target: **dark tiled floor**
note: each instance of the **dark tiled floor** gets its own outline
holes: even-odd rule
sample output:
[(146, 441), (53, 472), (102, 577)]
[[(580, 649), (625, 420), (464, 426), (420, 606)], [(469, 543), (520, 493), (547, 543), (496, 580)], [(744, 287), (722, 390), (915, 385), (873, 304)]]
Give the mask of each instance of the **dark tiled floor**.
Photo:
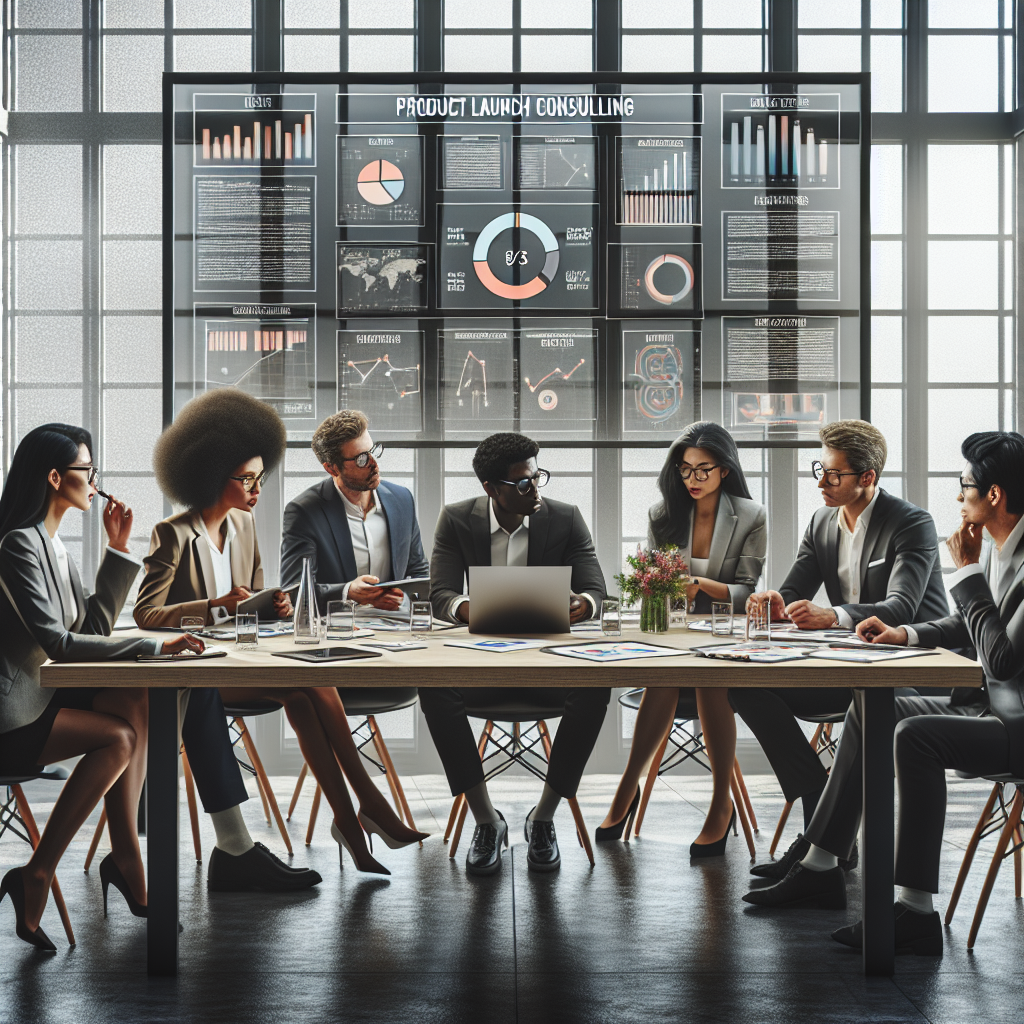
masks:
[[(40, 957), (14, 937), (10, 904), (0, 906), (0, 1022), (15, 1024), (131, 1024), (146, 1022), (462, 1022), (694, 1022), (928, 1021), (955, 1024), (972, 1019), (1016, 1024), (1024, 1015), (1016, 979), (1024, 946), (1024, 904), (1014, 899), (1012, 865), (1001, 873), (974, 953), (965, 951), (966, 937), (993, 840), (980, 853), (940, 960), (900, 957), (894, 979), (863, 979), (858, 956), (828, 940), (828, 931), (859, 916), (859, 876), (851, 875), (847, 912), (805, 911), (767, 914), (741, 904), (750, 865), (741, 837), (730, 839), (724, 859), (691, 865), (685, 849), (699, 828), (710, 791), (707, 778), (673, 777), (659, 783), (639, 841), (597, 846), (597, 868), (590, 869), (564, 808), (558, 818), (564, 866), (554, 877), (528, 873), (521, 827), (537, 788), (533, 780), (505, 777), (494, 784), (495, 801), (510, 822), (513, 847), (498, 878), (469, 881), (462, 868), (468, 833), (454, 862), (438, 838), (419, 848), (379, 853), (394, 875), (384, 880), (340, 868), (323, 812), (311, 848), (302, 846), (312, 788), (308, 785), (290, 827), (297, 863), (309, 863), (324, 875), (323, 885), (302, 896), (209, 895), (194, 858), (183, 812), (181, 973), (177, 980), (149, 979), (145, 973), (145, 929), (112, 891), (110, 918), (103, 919), (98, 872), (81, 872), (91, 828), (86, 828), (68, 851), (60, 874), (79, 944), (67, 947), (52, 904), (43, 922), (60, 947), (56, 957)], [(950, 793), (940, 910), (944, 909), (966, 843), (986, 794), (984, 784), (953, 780)], [(430, 776), (405, 780), (420, 827), (442, 832), (451, 802), (442, 778)], [(766, 853), (782, 801), (773, 777), (747, 778), (760, 822), (759, 857)], [(589, 775), (581, 791), (581, 807), (592, 828), (603, 818), (616, 779)], [(262, 819), (255, 799), (244, 806), (253, 836), (283, 854), (281, 839)], [(56, 790), (43, 784), (29, 792), (37, 813), (43, 819)], [(23, 848), (8, 838), (0, 845), (0, 868), (21, 862)], [(291, 779), (274, 780), (282, 803), (290, 793)], [(204, 851), (212, 848), (212, 831), (202, 818)], [(796, 833), (796, 814), (782, 845)]]

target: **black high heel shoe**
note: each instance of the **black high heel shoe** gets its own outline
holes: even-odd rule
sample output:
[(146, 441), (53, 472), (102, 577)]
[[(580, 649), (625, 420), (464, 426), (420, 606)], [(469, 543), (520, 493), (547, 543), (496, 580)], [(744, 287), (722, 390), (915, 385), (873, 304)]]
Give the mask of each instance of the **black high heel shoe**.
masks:
[(734, 806), (732, 814), (724, 835), (718, 840), (709, 844), (702, 844), (692, 843), (690, 847), (690, 858), (704, 858), (724, 855), (728, 837), (734, 826), (736, 818), (736, 811)]
[(107, 917), (107, 906), (108, 888), (111, 884), (122, 894), (133, 916), (141, 918), (148, 918), (148, 907), (139, 903), (133, 895), (129, 886), (122, 873), (114, 861), (112, 854), (108, 854), (99, 864), (99, 873), (102, 884), (104, 908), (104, 916)]
[(29, 929), (25, 923), (25, 897), (23, 877), (20, 868), (13, 868), (6, 873), (0, 881), (0, 903), (6, 895), (10, 895), (16, 914), (16, 933), (19, 938), (42, 950), (49, 952), (56, 952), (56, 947), (40, 926), (33, 931)]
[(624, 824), (627, 842), (638, 809), (641, 796), (641, 791), (638, 784), (636, 793), (624, 817), (617, 823), (608, 827), (596, 827), (595, 832), (595, 840), (599, 842), (618, 841), (622, 835)]

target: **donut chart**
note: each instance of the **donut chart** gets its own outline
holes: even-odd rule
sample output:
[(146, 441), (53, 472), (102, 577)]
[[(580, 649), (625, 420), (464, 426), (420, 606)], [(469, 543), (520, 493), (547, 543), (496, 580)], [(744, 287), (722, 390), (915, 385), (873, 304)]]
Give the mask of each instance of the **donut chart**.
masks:
[[(473, 252), (473, 265), (478, 278), (488, 291), (500, 297), (513, 300), (533, 297), (543, 292), (554, 279), (557, 272), (559, 257), (558, 243), (553, 232), (542, 220), (530, 214), (518, 212), (509, 212), (498, 216), (485, 225), (477, 237)], [(545, 254), (544, 264), (536, 276), (527, 282), (516, 285), (503, 282), (494, 275), (488, 263), (488, 253), (491, 245), (502, 231), (518, 228), (526, 229), (536, 235), (542, 243)]]
[[(695, 278), (692, 266), (681, 256), (670, 253), (660, 255), (654, 258), (647, 267), (643, 279), (645, 289), (650, 298), (659, 303), (666, 305), (672, 305), (679, 302), (687, 296), (694, 286)], [(671, 295), (659, 291), (654, 284), (654, 276), (658, 269), (669, 263), (677, 266), (682, 270), (684, 277), (683, 287), (677, 292)]]
[(405, 188), (405, 178), (400, 169), (390, 161), (382, 159), (367, 163), (359, 172), (357, 179), (357, 188), (360, 195), (367, 203), (377, 206), (389, 205), (397, 200), (402, 194)]

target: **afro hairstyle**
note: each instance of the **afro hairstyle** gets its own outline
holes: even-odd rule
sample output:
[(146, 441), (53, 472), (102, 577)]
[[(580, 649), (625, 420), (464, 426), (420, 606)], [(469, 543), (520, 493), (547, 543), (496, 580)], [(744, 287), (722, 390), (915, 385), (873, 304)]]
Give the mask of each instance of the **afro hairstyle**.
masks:
[(153, 462), (158, 486), (173, 503), (195, 510), (209, 507), (217, 502), (232, 472), (241, 464), (258, 456), (262, 457), (265, 469), (271, 471), (282, 459), (286, 445), (286, 428), (278, 413), (270, 406), (233, 387), (208, 391), (185, 404), (174, 421), (159, 437), (154, 450)]

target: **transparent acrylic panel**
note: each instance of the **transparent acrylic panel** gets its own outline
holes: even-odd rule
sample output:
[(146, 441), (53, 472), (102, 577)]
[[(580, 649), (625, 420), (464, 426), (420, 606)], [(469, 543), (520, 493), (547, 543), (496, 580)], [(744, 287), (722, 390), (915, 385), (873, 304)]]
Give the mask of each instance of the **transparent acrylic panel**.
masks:
[(14, 146), (15, 191), (14, 214), (14, 231), (20, 234), (80, 234), (82, 230), (82, 147), (74, 145), (49, 146), (33, 145)]
[(928, 24), (930, 28), (999, 28), (999, 0), (940, 0), (928, 0)]
[(44, 241), (22, 240), (14, 243), (13, 268), (15, 309), (80, 309), (82, 305), (82, 241)]
[(489, 0), (485, 4), (475, 0), (444, 0), (444, 26), (449, 29), (476, 28), (512, 28), (512, 0)]
[(107, 111), (158, 111), (162, 109), (162, 76), (164, 61), (164, 41), (162, 36), (137, 36), (103, 35), (103, 109)]
[(762, 0), (703, 0), (703, 26), (705, 30), (711, 28), (763, 28), (763, 7)]
[(252, 68), (252, 41), (249, 35), (177, 36), (174, 41), (175, 61), (175, 70), (201, 72), (216, 70), (222, 72), (250, 72)]
[(83, 411), (82, 392), (80, 388), (72, 388), (17, 389), (13, 390), (14, 422), (14, 441), (20, 440), (30, 430), (45, 423), (54, 422), (61, 422), (77, 425), (83, 424)]
[(930, 316), (928, 320), (928, 380), (937, 383), (995, 383), (999, 381), (999, 319), (994, 316), (979, 317), (969, 316), (950, 317)]
[(13, 318), (14, 342), (13, 378), (18, 383), (73, 383), (82, 381), (82, 318), (78, 316), (19, 316)]
[(694, 27), (692, 0), (621, 0), (621, 23), (623, 29), (674, 28), (690, 28)]
[(512, 71), (512, 36), (492, 36), (454, 35), (446, 34), (444, 40), (444, 70), (449, 71), (485, 71), (508, 72)]
[(901, 309), (903, 304), (903, 243), (898, 241), (872, 241), (871, 246), (871, 292), (873, 309)]
[(872, 110), (898, 112), (903, 110), (903, 36), (873, 36), (870, 45), (870, 53), (872, 80)]
[(547, 0), (521, 0), (521, 24), (523, 28), (577, 28), (590, 29), (593, 25), (593, 7), (592, 0), (561, 0), (554, 4)]
[[(930, 478), (928, 482), (928, 497), (927, 511), (932, 515), (940, 541), (957, 530), (961, 522), (961, 506), (957, 499), (959, 492), (958, 478)], [(945, 544), (940, 542), (939, 550), (944, 568), (954, 568), (948, 554)], [(959, 443), (956, 450), (957, 456), (956, 463), (953, 469), (958, 472), (963, 469), (965, 460), (959, 455)]]
[(82, 110), (82, 39), (80, 35), (68, 36), (33, 36), (16, 36), (15, 43), (15, 84), (13, 109), (19, 111), (75, 112)]
[(164, 28), (165, 0), (103, 0), (103, 22), (105, 28)]
[(861, 0), (799, 0), (798, 27), (802, 29), (811, 28), (861, 28)]
[(395, 28), (407, 28), (411, 29), (415, 27), (415, 0), (349, 0), (349, 29), (367, 28), (380, 29)]
[(903, 389), (873, 389), (871, 395), (871, 421), (883, 434), (886, 440), (887, 450), (886, 471), (898, 472), (903, 470)]
[(252, 0), (173, 0), (175, 17), (174, 22), (176, 28), (252, 28)]
[(871, 27), (875, 29), (886, 28), (903, 28), (903, 0), (871, 0)]
[(961, 389), (928, 389), (928, 469), (933, 472), (959, 471), (963, 466), (964, 461), (960, 453), (961, 442), (973, 432), (999, 429), (998, 394), (997, 389), (967, 388)]
[(339, 35), (285, 35), (284, 40), (284, 70), (291, 72), (336, 72), (340, 70), (340, 46)]
[(589, 72), (593, 70), (593, 43), (591, 35), (558, 36), (552, 35), (534, 36), (524, 35), (521, 39), (521, 65), (524, 72), (544, 72), (557, 67), (560, 72)]
[(159, 388), (139, 389), (104, 389), (103, 398), (103, 445), (102, 468), (107, 471), (150, 471), (153, 447), (161, 431), (161, 394)]
[(162, 147), (154, 145), (108, 145), (103, 148), (103, 229), (105, 234), (160, 234), (162, 229), (161, 173), (162, 169)]
[(693, 68), (693, 36), (688, 35), (624, 35), (621, 40), (622, 46), (622, 70), (629, 72), (691, 72)]
[(834, 36), (800, 35), (798, 39), (798, 71), (803, 72), (858, 72), (862, 71), (861, 50), (860, 36)]
[(995, 112), (999, 110), (999, 88), (997, 54), (997, 39), (993, 36), (930, 36), (928, 42), (928, 111), (934, 112), (981, 111)]
[(999, 146), (995, 144), (985, 145), (932, 145), (928, 145), (928, 231), (933, 234), (996, 234), (999, 230)]
[(14, 21), (17, 28), (37, 28), (80, 29), (82, 25), (82, 0), (16, 0)]
[(161, 243), (157, 241), (128, 241), (108, 240), (103, 242), (103, 275), (104, 287), (103, 308), (110, 309), (156, 310), (162, 307), (162, 265)]
[(872, 331), (871, 344), (871, 378), (873, 382), (895, 383), (903, 381), (903, 319), (898, 316), (873, 316), (871, 322)]
[(702, 46), (702, 67), (704, 72), (761, 72), (763, 68), (763, 35), (732, 35), (726, 36), (704, 35)]
[(351, 35), (349, 39), (349, 71), (358, 72), (378, 71), (383, 72), (415, 71), (415, 40), (413, 35), (395, 36), (387, 36)]
[(931, 309), (996, 309), (998, 305), (998, 241), (929, 241), (928, 246), (928, 304)]
[(901, 234), (903, 230), (903, 148), (899, 145), (871, 145), (871, 230), (873, 234)]
[[(284, 0), (284, 19), (283, 24), (285, 28), (341, 28), (339, 0)], [(350, 2), (350, 20), (352, 6), (361, 6)]]
[(103, 321), (103, 379), (105, 383), (160, 383), (162, 378), (162, 324), (160, 316), (104, 316)]

